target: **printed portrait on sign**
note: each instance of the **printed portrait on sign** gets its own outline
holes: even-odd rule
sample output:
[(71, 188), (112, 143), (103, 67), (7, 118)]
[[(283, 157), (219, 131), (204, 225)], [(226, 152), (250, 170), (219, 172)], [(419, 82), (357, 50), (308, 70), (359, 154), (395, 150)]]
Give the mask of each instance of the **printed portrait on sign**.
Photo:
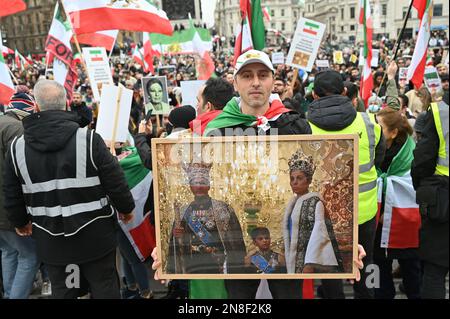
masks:
[(142, 86), (144, 90), (145, 115), (151, 110), (153, 115), (168, 115), (172, 108), (169, 104), (168, 92), (167, 83), (167, 78), (164, 76), (157, 77), (146, 77), (142, 78)]
[(268, 137), (254, 137), (251, 141), (242, 137), (210, 138), (198, 138), (178, 141), (162, 139), (152, 139), (154, 183), (155, 212), (159, 254), (163, 263), (161, 279), (229, 278), (273, 278), (355, 278), (356, 272), (352, 261), (357, 252), (357, 194), (358, 180), (357, 137), (352, 135), (334, 135), (326, 138), (310, 136), (278, 136), (276, 141)]

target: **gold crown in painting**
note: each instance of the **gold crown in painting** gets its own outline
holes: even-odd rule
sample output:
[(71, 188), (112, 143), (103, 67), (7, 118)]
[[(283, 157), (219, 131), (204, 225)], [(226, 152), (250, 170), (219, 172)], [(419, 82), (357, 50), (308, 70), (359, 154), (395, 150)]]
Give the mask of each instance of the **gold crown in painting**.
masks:
[(312, 177), (314, 173), (316, 168), (314, 164), (314, 161), (312, 156), (308, 156), (301, 150), (303, 149), (298, 149), (291, 157), (288, 162), (289, 169), (290, 171), (297, 170), (304, 172), (305, 175), (308, 176)]

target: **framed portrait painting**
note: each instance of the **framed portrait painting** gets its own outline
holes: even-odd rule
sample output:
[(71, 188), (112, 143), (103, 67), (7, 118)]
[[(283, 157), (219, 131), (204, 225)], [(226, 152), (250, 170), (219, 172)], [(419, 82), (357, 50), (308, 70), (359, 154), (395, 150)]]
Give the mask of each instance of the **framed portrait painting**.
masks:
[(146, 77), (142, 78), (142, 87), (144, 91), (144, 98), (145, 114), (151, 111), (153, 115), (168, 115), (172, 108), (169, 102), (167, 80), (166, 76), (158, 76), (154, 77)]
[(152, 144), (156, 232), (158, 253), (163, 264), (159, 274), (162, 279), (264, 279), (298, 278), (347, 279), (356, 278), (356, 269), (353, 262), (357, 255), (358, 159), (358, 135), (329, 135), (317, 136), (300, 135), (296, 136), (276, 136), (181, 138), (177, 140), (153, 139)]

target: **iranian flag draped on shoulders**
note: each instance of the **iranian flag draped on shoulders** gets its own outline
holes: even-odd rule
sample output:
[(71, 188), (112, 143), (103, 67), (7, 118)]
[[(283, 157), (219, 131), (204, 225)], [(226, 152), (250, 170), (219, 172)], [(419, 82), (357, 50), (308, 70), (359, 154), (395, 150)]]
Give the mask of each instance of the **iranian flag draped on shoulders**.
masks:
[(105, 30), (121, 30), (150, 32), (171, 35), (173, 31), (172, 26), (165, 12), (157, 8), (151, 0), (136, 0), (132, 1), (118, 0), (62, 0), (65, 7), (66, 11), (70, 16), (76, 34), (82, 34)]
[(56, 3), (52, 24), (50, 28), (48, 37), (46, 43), (46, 49), (49, 63), (53, 61), (53, 72), (55, 80), (60, 83), (65, 87), (68, 101), (72, 100), (73, 89), (76, 83), (78, 77), (75, 66), (71, 44), (73, 33), (69, 20), (64, 18), (59, 3)]
[(235, 58), (235, 63), (240, 55), (245, 52), (252, 49), (261, 50), (265, 47), (265, 31), (263, 15), (263, 11), (260, 0), (240, 0), (240, 4), (241, 22), (237, 30), (235, 48), (234, 54)]
[(380, 248), (393, 248), (397, 249), (414, 248), (419, 247), (419, 231), (421, 224), (421, 218), (418, 206), (416, 202), (416, 192), (414, 189), (410, 172), (413, 159), (413, 152), (416, 146), (415, 141), (409, 136), (401, 149), (392, 161), (387, 172), (382, 172), (379, 168), (377, 171), (379, 177), (377, 182), (378, 188), (378, 200), (379, 206), (383, 213), (382, 217), (383, 221), (382, 226)]
[(371, 10), (369, 0), (360, 0), (360, 13), (359, 24), (363, 25), (364, 43), (363, 54), (365, 61), (363, 68), (363, 72), (360, 85), (360, 94), (366, 108), (368, 107), (368, 99), (372, 96), (373, 84), (373, 78), (371, 64), (372, 66), (372, 49), (373, 27), (373, 22), (371, 14)]
[(433, 0), (413, 0), (413, 4), (414, 8), (418, 10), (418, 17), (420, 20), (420, 26), (413, 55), (410, 66), (408, 68), (407, 80), (412, 82), (416, 88), (420, 88), (422, 85), (424, 76), (427, 57), (428, 46), (430, 38), (430, 33), (431, 23), (433, 12)]
[(119, 158), (119, 163), (123, 170), (131, 193), (135, 203), (134, 217), (129, 223), (125, 224), (119, 220), (120, 227), (130, 242), (136, 254), (141, 261), (146, 260), (150, 255), (153, 249), (156, 245), (155, 238), (155, 229), (150, 220), (151, 209), (149, 200), (149, 196), (152, 180), (152, 172), (144, 166), (136, 148), (134, 146), (123, 149), (122, 157)]

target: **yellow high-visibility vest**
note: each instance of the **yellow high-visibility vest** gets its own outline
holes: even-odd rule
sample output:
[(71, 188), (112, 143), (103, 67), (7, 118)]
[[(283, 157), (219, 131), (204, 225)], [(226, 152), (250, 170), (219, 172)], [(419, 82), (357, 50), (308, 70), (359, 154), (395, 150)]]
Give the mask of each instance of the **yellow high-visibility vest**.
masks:
[(439, 104), (435, 103), (431, 103), (431, 108), (433, 115), (436, 128), (439, 139), (439, 150), (437, 163), (436, 168), (435, 175), (449, 176), (449, 117), (449, 106), (444, 102), (440, 102)]
[(337, 131), (330, 131), (324, 130), (309, 122), (313, 135), (330, 134), (353, 134), (357, 133), (359, 136), (359, 175), (358, 218), (358, 224), (361, 225), (375, 217), (378, 209), (377, 198), (377, 174), (375, 166), (375, 150), (381, 138), (381, 126), (371, 121), (368, 114), (363, 112), (358, 112), (356, 117), (352, 124), (344, 129)]

